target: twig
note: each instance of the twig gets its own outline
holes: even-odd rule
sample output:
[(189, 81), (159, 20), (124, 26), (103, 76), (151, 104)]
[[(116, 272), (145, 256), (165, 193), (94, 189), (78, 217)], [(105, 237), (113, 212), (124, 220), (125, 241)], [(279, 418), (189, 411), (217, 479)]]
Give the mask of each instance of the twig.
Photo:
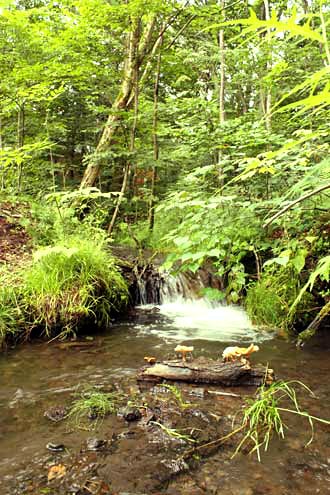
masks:
[(273, 221), (281, 216), (297, 204), (325, 190), (330, 188), (330, 184), (326, 184), (314, 190), (309, 192), (300, 197), (283, 208), (264, 223), (263, 228), (265, 228), (270, 225)]
[(183, 454), (180, 458), (181, 459), (188, 457), (192, 454), (205, 448), (212, 446), (220, 445), (221, 444), (232, 436), (239, 432), (240, 431), (244, 428), (245, 428), (246, 424), (245, 423), (239, 427), (235, 430), (232, 431), (228, 434), (218, 439), (209, 442), (205, 444), (200, 445), (190, 449)]
[(171, 48), (178, 38), (189, 25), (197, 16), (195, 13), (194, 15), (192, 15), (180, 29), (169, 44), (167, 45), (165, 49), (167, 50)]
[(224, 396), (229, 396), (239, 398), (241, 398), (241, 396), (237, 394), (233, 393), (229, 393), (225, 392), (215, 391), (207, 390), (207, 393), (215, 395)]

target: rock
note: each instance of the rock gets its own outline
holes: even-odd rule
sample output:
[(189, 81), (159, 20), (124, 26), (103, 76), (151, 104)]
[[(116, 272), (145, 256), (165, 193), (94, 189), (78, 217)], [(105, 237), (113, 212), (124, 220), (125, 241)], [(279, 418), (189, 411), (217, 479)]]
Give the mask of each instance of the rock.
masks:
[(119, 412), (123, 416), (125, 420), (129, 422), (136, 421), (140, 420), (142, 416), (141, 411), (136, 407), (130, 406), (128, 406)]
[(49, 442), (46, 446), (47, 450), (51, 451), (52, 452), (61, 452), (65, 450), (65, 448), (64, 444), (58, 443)]
[(101, 450), (106, 446), (107, 442), (107, 441), (103, 439), (93, 438), (89, 438), (86, 442), (86, 447), (88, 451), (97, 451)]
[(293, 439), (291, 439), (289, 443), (290, 448), (297, 451), (302, 451), (304, 448), (304, 444), (301, 439), (295, 438)]
[(63, 406), (53, 406), (44, 412), (44, 416), (50, 420), (54, 422), (58, 422), (64, 419), (67, 415), (67, 410), (68, 409)]
[(167, 460), (162, 460), (161, 462), (172, 474), (176, 474), (180, 473), (189, 469), (189, 467), (185, 461), (181, 459), (171, 459)]
[(120, 440), (130, 438), (135, 436), (136, 432), (134, 431), (128, 430), (126, 430), (119, 433), (117, 438)]
[(204, 398), (207, 393), (207, 391), (203, 388), (193, 388), (193, 389), (189, 391), (189, 395), (195, 396), (199, 398)]
[(78, 494), (80, 491), (80, 486), (74, 483), (73, 484), (69, 486), (69, 493), (72, 494)]

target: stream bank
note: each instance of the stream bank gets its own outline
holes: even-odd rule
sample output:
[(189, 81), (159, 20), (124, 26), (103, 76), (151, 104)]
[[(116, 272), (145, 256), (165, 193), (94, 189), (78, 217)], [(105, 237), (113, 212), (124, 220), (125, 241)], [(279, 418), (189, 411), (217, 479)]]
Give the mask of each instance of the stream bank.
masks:
[[(266, 495), (290, 495), (328, 494), (330, 483), (330, 432), (328, 426), (316, 424), (314, 441), (308, 448), (304, 447), (309, 439), (308, 422), (293, 418), (285, 418), (292, 429), (281, 443), (275, 439), (259, 464), (255, 457), (243, 453), (230, 460), (239, 440), (234, 438), (223, 446), (207, 452), (199, 459), (178, 460), (192, 445), (183, 438), (173, 438), (152, 421), (177, 430), (183, 435), (191, 435), (203, 443), (220, 437), (231, 429), (232, 420), (246, 398), (254, 395), (256, 389), (225, 389), (241, 397), (213, 395), (206, 390), (219, 391), (219, 388), (184, 385), (178, 385), (187, 408), (182, 408), (169, 391), (160, 386), (147, 390), (137, 388), (136, 375), (145, 355), (154, 355), (161, 359), (171, 359), (176, 342), (190, 342), (194, 331), (188, 324), (185, 328), (178, 325), (173, 316), (138, 308), (134, 317), (114, 324), (111, 333), (96, 335), (79, 347), (55, 342), (48, 344), (37, 342), (15, 349), (0, 357), (1, 384), (0, 393), (1, 421), (0, 489), (4, 495), (44, 493), (59, 494), (115, 494), (119, 493), (185, 495), (191, 494)], [(328, 376), (330, 369), (328, 357), (330, 342), (326, 337), (302, 352), (289, 343), (268, 334), (261, 338), (260, 351), (252, 361), (270, 364), (276, 371), (278, 379), (300, 379), (317, 394), (317, 400), (301, 393), (301, 406), (316, 416), (324, 417), (330, 406)], [(119, 409), (126, 406), (128, 399), (141, 410), (142, 417), (134, 421), (126, 421), (121, 412), (108, 416), (100, 423), (88, 419), (85, 426), (95, 429), (86, 430), (67, 420), (53, 422), (43, 415), (54, 406), (70, 406), (80, 388), (88, 384), (104, 391), (116, 389), (124, 394), (125, 400)], [(240, 332), (226, 330), (226, 318), (224, 312), (217, 339), (208, 340), (206, 326), (193, 342), (196, 354), (217, 360), (228, 343), (240, 342)], [(48, 481), (49, 472), (53, 465), (65, 467), (65, 476)], [(99, 451), (89, 450), (91, 439), (105, 440), (105, 445)], [(49, 452), (46, 447), (49, 443), (65, 445), (64, 452)]]

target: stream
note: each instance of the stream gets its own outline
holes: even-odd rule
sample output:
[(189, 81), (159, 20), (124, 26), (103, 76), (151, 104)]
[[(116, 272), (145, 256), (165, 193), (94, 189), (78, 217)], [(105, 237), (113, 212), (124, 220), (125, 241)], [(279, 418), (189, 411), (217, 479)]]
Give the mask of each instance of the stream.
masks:
[[(316, 422), (313, 442), (305, 448), (310, 436), (308, 420), (286, 415), (285, 420), (290, 427), (284, 440), (273, 439), (268, 451), (262, 454), (262, 463), (255, 456), (242, 453), (230, 459), (238, 441), (231, 440), (227, 446), (215, 450), (188, 467), (185, 463), (176, 461), (178, 455), (188, 448), (183, 439), (172, 439), (152, 422), (143, 424), (125, 421), (121, 415), (112, 415), (97, 423), (90, 421), (89, 430), (67, 420), (54, 422), (43, 415), (49, 408), (70, 405), (76, 393), (86, 384), (110, 391), (114, 387), (130, 397), (146, 410), (158, 410), (162, 423), (177, 428), (195, 430), (203, 441), (221, 437), (243, 402), (234, 397), (205, 393), (210, 387), (180, 385), (185, 401), (191, 402), (191, 409), (184, 410), (175, 405), (168, 390), (158, 386), (150, 391), (140, 391), (136, 382), (136, 372), (144, 363), (144, 356), (154, 356), (161, 360), (174, 357), (174, 347), (179, 343), (194, 345), (194, 355), (217, 359), (227, 345), (258, 343), (260, 351), (252, 357), (252, 362), (268, 363), (274, 370), (278, 379), (301, 380), (314, 391), (316, 398), (300, 392), (302, 408), (317, 416), (329, 419), (330, 403), (330, 362), (329, 358), (330, 338), (322, 336), (301, 350), (270, 332), (259, 332), (252, 326), (243, 310), (237, 307), (213, 306), (202, 300), (191, 301), (178, 298), (155, 307), (147, 305), (136, 308), (135, 314), (113, 325), (108, 333), (84, 337), (81, 343), (35, 342), (8, 351), (0, 356), (0, 495), (30, 494), (125, 494), (224, 494), (233, 495), (330, 494), (330, 427)], [(106, 439), (109, 450), (91, 453), (86, 446), (90, 437)], [(62, 478), (47, 480), (48, 469), (59, 464), (66, 466), (67, 474)], [(64, 443), (66, 449), (60, 453), (49, 452), (45, 446), (50, 443)], [(255, 390), (236, 389), (225, 391), (252, 396)]]

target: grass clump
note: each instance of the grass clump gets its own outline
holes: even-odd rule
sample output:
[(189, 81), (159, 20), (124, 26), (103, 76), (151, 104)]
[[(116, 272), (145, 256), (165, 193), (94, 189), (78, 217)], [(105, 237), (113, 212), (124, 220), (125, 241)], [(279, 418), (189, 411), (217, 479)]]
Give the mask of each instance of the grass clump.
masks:
[[(256, 453), (259, 463), (261, 460), (261, 450), (267, 451), (272, 437), (276, 435), (283, 440), (285, 436), (285, 430), (290, 428), (283, 420), (282, 413), (287, 413), (297, 415), (307, 420), (310, 426), (311, 436), (305, 446), (310, 445), (314, 438), (314, 422), (317, 421), (330, 426), (330, 421), (314, 416), (303, 410), (301, 408), (297, 398), (295, 387), (298, 386), (310, 394), (315, 397), (312, 391), (303, 383), (297, 380), (289, 381), (278, 381), (269, 386), (265, 384), (258, 388), (255, 399), (249, 399), (246, 406), (242, 409), (242, 419), (240, 424), (225, 436), (207, 443), (199, 445), (193, 449), (186, 451), (184, 457), (188, 457), (192, 454), (197, 454), (206, 449), (218, 447), (234, 436), (239, 433), (243, 435), (232, 456), (232, 459), (247, 446), (249, 454)], [(236, 415), (233, 422), (234, 425), (237, 415)]]
[(21, 329), (22, 315), (16, 297), (15, 289), (10, 287), (2, 286), (0, 288), (0, 348), (9, 340), (14, 340), (19, 333)]
[[(295, 385), (302, 387), (303, 389), (314, 396), (312, 392), (306, 385), (299, 381), (294, 380), (287, 382), (283, 381), (275, 382), (270, 386), (262, 385), (257, 392), (257, 399), (249, 401), (247, 406), (243, 411), (243, 416), (241, 426), (232, 433), (243, 430), (244, 434), (235, 451), (233, 457), (246, 445), (249, 445), (249, 454), (256, 452), (259, 463), (261, 459), (261, 449), (267, 451), (271, 439), (274, 434), (283, 439), (285, 436), (284, 430), (288, 428), (284, 422), (282, 416), (283, 412), (298, 415), (308, 420), (311, 432), (311, 437), (305, 446), (307, 446), (313, 441), (314, 433), (314, 421), (318, 421), (330, 426), (330, 421), (313, 416), (301, 409), (296, 396)], [(284, 406), (289, 402), (290, 406)]]
[(300, 325), (304, 326), (305, 322), (306, 309), (311, 303), (313, 298), (310, 294), (306, 293), (295, 309), (295, 312), (290, 312), (290, 308), (300, 291), (300, 283), (298, 275), (289, 266), (275, 271), (266, 271), (260, 280), (248, 288), (245, 304), (247, 312), (252, 321), (258, 325), (274, 328), (279, 328), (289, 333), (294, 326)]
[(31, 266), (27, 268), (23, 276), (23, 286), (25, 309), (30, 316), (28, 324), (30, 332), (35, 328), (42, 329), (47, 337), (57, 336), (66, 337), (85, 325), (91, 323), (104, 326), (109, 324), (111, 316), (125, 305), (127, 298), (127, 287), (123, 278), (115, 265), (114, 259), (105, 251), (104, 244), (98, 240), (93, 240), (74, 237), (52, 247), (46, 247), (35, 252)]
[(185, 401), (179, 388), (174, 385), (166, 384), (161, 385), (172, 393), (177, 403), (181, 410), (183, 410), (192, 407), (192, 404), (190, 403), (185, 402)]
[(17, 278), (14, 273), (10, 273), (8, 269), (2, 269), (0, 272), (0, 347), (4, 346), (9, 341), (15, 341), (18, 337), (22, 330), (22, 326), (24, 323), (24, 317), (20, 301), (20, 296)]
[(92, 387), (87, 387), (82, 391), (80, 392), (77, 399), (73, 403), (68, 414), (68, 418), (74, 421), (75, 424), (80, 428), (84, 428), (85, 421), (93, 419), (99, 420), (110, 414), (117, 413), (118, 405), (122, 397), (118, 392), (103, 392)]

